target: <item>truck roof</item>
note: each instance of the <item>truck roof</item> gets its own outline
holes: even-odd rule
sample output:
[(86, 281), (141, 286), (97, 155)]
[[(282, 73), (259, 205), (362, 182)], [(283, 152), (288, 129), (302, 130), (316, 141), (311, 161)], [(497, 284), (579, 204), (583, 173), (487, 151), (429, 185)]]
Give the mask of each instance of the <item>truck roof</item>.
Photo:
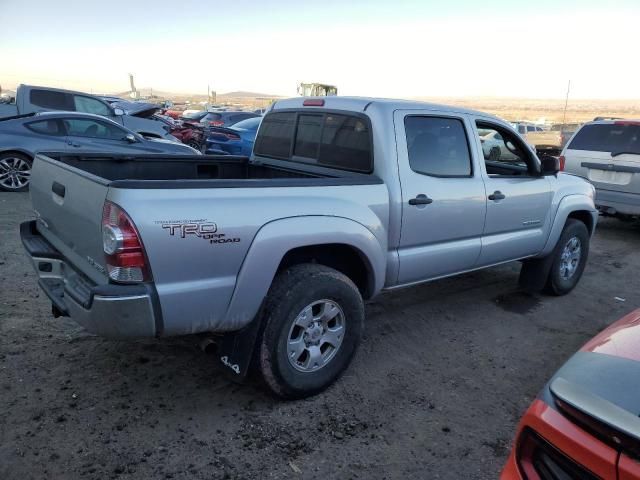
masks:
[(324, 107), (330, 109), (353, 111), (358, 111), (363, 112), (374, 106), (381, 110), (394, 111), (400, 109), (412, 109), (429, 110), (471, 114), (473, 115), (485, 117), (504, 122), (504, 120), (484, 112), (477, 111), (456, 106), (409, 100), (389, 99), (385, 98), (367, 97), (331, 96), (324, 97), (296, 97), (287, 99), (279, 100), (273, 104), (273, 109), (303, 108), (303, 101), (310, 100), (324, 100)]

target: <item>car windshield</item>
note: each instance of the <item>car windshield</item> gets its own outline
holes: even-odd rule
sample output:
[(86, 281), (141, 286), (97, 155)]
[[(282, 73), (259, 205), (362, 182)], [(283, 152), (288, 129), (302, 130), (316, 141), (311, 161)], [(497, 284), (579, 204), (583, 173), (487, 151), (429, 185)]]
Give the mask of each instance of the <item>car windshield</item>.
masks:
[(613, 155), (621, 153), (629, 153), (640, 154), (640, 123), (632, 122), (616, 122), (605, 124), (593, 124), (585, 125), (575, 136), (568, 147), (570, 150), (582, 150), (602, 152), (608, 152)]
[(253, 118), (250, 118), (239, 122), (232, 126), (234, 129), (251, 130), (257, 130), (258, 127), (262, 118), (263, 117), (257, 117)]

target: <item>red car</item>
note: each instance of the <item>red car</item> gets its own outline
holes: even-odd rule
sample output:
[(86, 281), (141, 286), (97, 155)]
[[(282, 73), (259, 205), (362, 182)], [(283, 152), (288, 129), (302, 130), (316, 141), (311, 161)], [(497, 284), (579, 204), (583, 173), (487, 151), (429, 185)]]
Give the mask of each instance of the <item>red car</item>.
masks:
[(501, 480), (585, 480), (600, 479), (625, 480), (640, 480), (640, 308), (607, 328), (585, 345), (557, 372), (529, 408), (520, 422), (513, 448), (501, 476)]

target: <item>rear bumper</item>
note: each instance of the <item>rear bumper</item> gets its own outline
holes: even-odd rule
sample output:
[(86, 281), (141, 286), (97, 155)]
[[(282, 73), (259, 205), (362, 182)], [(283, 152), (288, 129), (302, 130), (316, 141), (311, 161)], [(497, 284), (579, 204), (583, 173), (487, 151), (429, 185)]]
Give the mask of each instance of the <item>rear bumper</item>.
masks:
[(76, 270), (66, 260), (37, 230), (35, 221), (23, 222), (20, 227), (21, 240), (39, 278), (38, 284), (51, 301), (56, 314), (70, 317), (90, 332), (102, 336), (115, 338), (132, 337), (147, 337), (160, 335), (162, 328), (160, 309), (155, 288), (150, 284), (120, 285), (111, 284), (97, 285)]
[(616, 214), (631, 215), (640, 215), (640, 194), (607, 190), (596, 188), (596, 194), (595, 203), (598, 209), (604, 212), (612, 215)]

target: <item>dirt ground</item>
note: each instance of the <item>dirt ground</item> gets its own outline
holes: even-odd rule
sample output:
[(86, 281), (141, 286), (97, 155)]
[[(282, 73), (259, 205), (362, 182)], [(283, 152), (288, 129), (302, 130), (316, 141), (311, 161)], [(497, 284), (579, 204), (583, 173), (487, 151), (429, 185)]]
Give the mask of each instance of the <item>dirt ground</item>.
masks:
[(0, 479), (280, 479), (284, 478), (363, 479), (495, 479), (505, 461), (518, 419), (551, 374), (587, 339), (640, 304), (640, 225), (608, 219), (601, 220), (582, 282), (572, 294), (561, 298), (525, 295), (516, 291), (518, 263), (386, 294), (367, 304), (367, 335), (353, 363), (342, 379), (325, 393), (296, 403), (277, 401), (258, 385), (240, 386), (228, 382), (210, 357), (200, 351), (193, 338), (119, 342), (87, 335), (69, 319), (52, 319), (47, 298), (37, 290), (36, 278), (19, 242), (18, 223), (31, 217), (28, 194), (0, 193)]

